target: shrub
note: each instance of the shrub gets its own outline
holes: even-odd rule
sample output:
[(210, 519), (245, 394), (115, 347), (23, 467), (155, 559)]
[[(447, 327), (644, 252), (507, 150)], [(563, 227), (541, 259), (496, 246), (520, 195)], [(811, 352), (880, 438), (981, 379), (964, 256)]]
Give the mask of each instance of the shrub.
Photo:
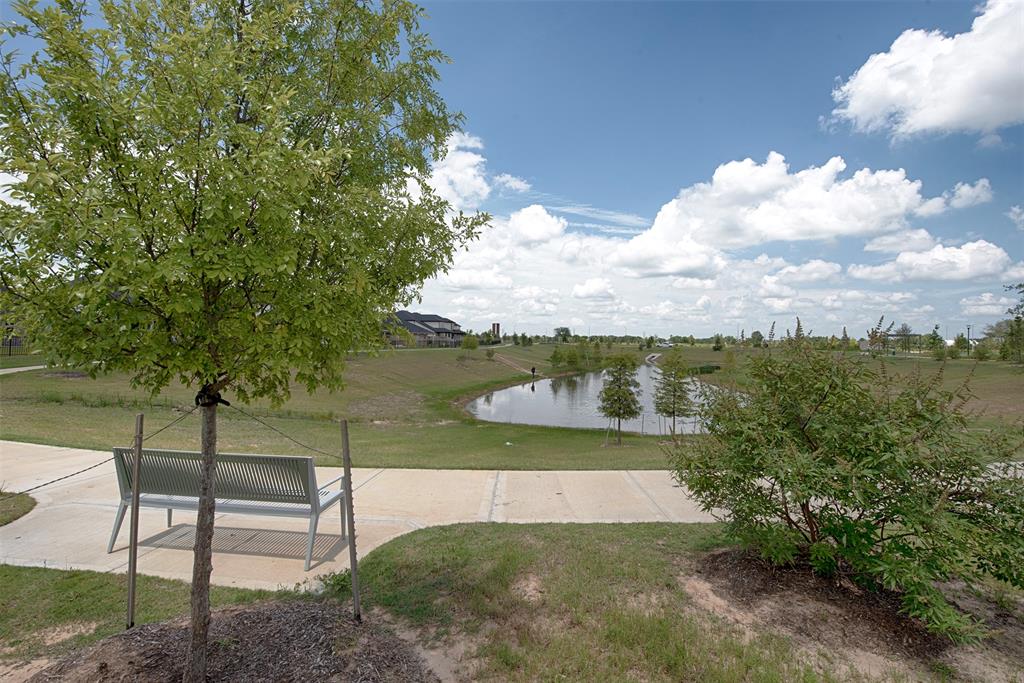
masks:
[(990, 348), (987, 343), (978, 343), (973, 350), (973, 356), (978, 361), (987, 361), (993, 356)]
[(961, 352), (959, 347), (955, 345), (947, 347), (946, 352), (947, 358), (955, 360), (960, 358)]
[(494, 349), (492, 348), (488, 348), (490, 349), (487, 349), (485, 354), (487, 359), (489, 360), (493, 360), (495, 353)]
[(958, 578), (973, 586), (989, 575), (1024, 588), (1024, 479), (1012, 476), (1008, 466), (985, 466), (985, 462), (1009, 460), (1015, 447), (1004, 437), (968, 433), (964, 406), (970, 395), (966, 383), (953, 390), (942, 389), (942, 369), (932, 377), (893, 375), (883, 362), (879, 367), (835, 353), (812, 350), (805, 339), (783, 340), (778, 351), (751, 360), (746, 394), (705, 385), (700, 416), (709, 434), (671, 451), (676, 476), (705, 509), (723, 518), (733, 536), (777, 563), (807, 562), (817, 573), (846, 576), (865, 588), (900, 591), (903, 611), (924, 621), (930, 629), (960, 640), (980, 634), (979, 625), (946, 601), (936, 582)]
[(932, 351), (932, 355), (935, 360), (942, 361), (946, 360), (947, 354), (947, 347), (943, 344), (933, 346)]

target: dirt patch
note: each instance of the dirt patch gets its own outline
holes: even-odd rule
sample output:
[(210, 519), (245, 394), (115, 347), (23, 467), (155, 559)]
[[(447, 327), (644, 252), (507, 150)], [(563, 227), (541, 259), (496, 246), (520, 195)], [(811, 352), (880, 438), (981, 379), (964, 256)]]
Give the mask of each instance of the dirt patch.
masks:
[(479, 661), (475, 655), (482, 641), (480, 636), (472, 637), (467, 634), (448, 632), (442, 638), (429, 630), (416, 630), (383, 610), (375, 609), (372, 614), (372, 618), (386, 624), (409, 646), (424, 660), (432, 672), (436, 674), (443, 683), (451, 683), (474, 680), (474, 674), (479, 666)]
[(31, 679), (33, 675), (49, 666), (53, 660), (43, 658), (24, 661), (6, 661), (0, 660), (0, 681), (7, 683), (22, 683)]
[(867, 591), (847, 582), (840, 583), (812, 574), (807, 568), (779, 568), (743, 551), (730, 550), (710, 554), (679, 577), (680, 584), (699, 607), (741, 627), (745, 631), (769, 629), (790, 637), (799, 647), (814, 655), (825, 652), (844, 660), (861, 674), (883, 678), (896, 674), (915, 679), (927, 679), (936, 668), (951, 670), (964, 680), (981, 681), (1024, 680), (1024, 614), (1018, 605), (998, 605), (957, 586), (946, 587), (951, 598), (962, 608), (983, 621), (992, 633), (981, 645), (957, 646), (946, 639), (928, 632), (922, 623), (899, 613), (899, 595)]
[[(281, 681), (328, 680), (333, 681), (434, 682), (439, 680), (414, 650), (385, 626), (368, 621), (362, 624), (353, 624), (342, 604), (327, 601), (293, 600), (217, 610), (212, 617), (208, 656), (208, 679), (212, 681)], [(128, 680), (146, 682), (180, 681), (189, 635), (186, 620), (141, 626), (111, 637), (36, 674), (31, 680), (80, 682)]]
[(59, 378), (64, 379), (81, 379), (86, 378), (89, 376), (86, 372), (67, 370), (54, 370), (42, 373), (43, 377)]
[(52, 646), (61, 643), (79, 635), (83, 635), (91, 633), (95, 630), (98, 624), (95, 622), (76, 622), (55, 627), (36, 633), (35, 637), (42, 641), (46, 646)]
[(544, 593), (540, 579), (536, 575), (531, 573), (520, 578), (513, 586), (513, 592), (520, 597), (530, 603), (534, 604), (541, 601)]

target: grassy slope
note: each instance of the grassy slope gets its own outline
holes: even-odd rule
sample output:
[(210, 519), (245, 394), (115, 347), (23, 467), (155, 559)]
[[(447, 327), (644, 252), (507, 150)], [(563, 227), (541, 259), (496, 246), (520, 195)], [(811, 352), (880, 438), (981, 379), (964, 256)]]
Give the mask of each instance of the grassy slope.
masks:
[(523, 525), (476, 524), (427, 529), (405, 535), (371, 552), (361, 565), (360, 577), (369, 603), (387, 608), (418, 626), (444, 633), (450, 630), (468, 632), (478, 645), (483, 667), (475, 676), (482, 680), (524, 681), (531, 680), (764, 681), (833, 680), (832, 676), (814, 672), (787, 640), (765, 633), (748, 636), (721, 621), (699, 615), (676, 578), (682, 563), (723, 544), (718, 525), (678, 524)]
[[(62, 571), (53, 569), (0, 565), (0, 658), (27, 659), (43, 656), (52, 657), (123, 630), (127, 589), (127, 575), (81, 571)], [(135, 623), (141, 624), (171, 619), (188, 613), (189, 588), (187, 583), (139, 575)], [(210, 599), (215, 606), (246, 603), (281, 595), (276, 593), (213, 586)], [(58, 629), (77, 634), (60, 643), (48, 644)]]
[(30, 512), (36, 505), (35, 499), (28, 495), (19, 493), (8, 493), (0, 490), (0, 527), (8, 524)]
[(38, 354), (25, 354), (8, 356), (3, 354), (2, 348), (0, 348), (0, 369), (41, 365), (45, 365), (45, 361)]
[[(626, 436), (623, 448), (603, 448), (603, 432), (478, 422), (462, 412), (461, 402), (485, 390), (525, 380), (527, 376), (496, 360), (487, 360), (483, 348), (464, 358), (460, 350), (426, 349), (392, 352), (376, 357), (360, 356), (351, 360), (346, 371), (346, 387), (342, 392), (309, 394), (294, 386), (292, 398), (278, 410), (264, 402), (246, 408), (305, 444), (330, 452), (338, 452), (340, 440), (334, 418), (347, 417), (350, 421), (355, 466), (534, 469), (663, 468), (666, 460), (655, 437)], [(130, 442), (134, 412), (144, 411), (149, 432), (167, 423), (192, 404), (193, 391), (180, 385), (170, 386), (152, 401), (144, 391), (132, 389), (124, 375), (110, 375), (94, 379), (50, 370), (0, 376), (0, 438), (104, 450)], [(219, 445), (223, 451), (305, 454), (310, 453), (231, 409), (220, 410)], [(198, 419), (192, 416), (146, 443), (155, 447), (195, 449), (198, 444)], [(529, 348), (501, 347), (496, 352), (523, 367), (536, 367), (541, 374), (552, 371), (546, 360), (553, 347), (538, 345)], [(317, 455), (320, 465), (338, 464), (331, 458)]]
[[(627, 436), (625, 448), (604, 448), (602, 432), (477, 422), (460, 410), (461, 401), (488, 389), (524, 380), (526, 376), (496, 360), (488, 361), (482, 348), (467, 359), (460, 350), (422, 349), (387, 353), (377, 357), (360, 356), (349, 361), (345, 390), (335, 394), (320, 392), (311, 395), (295, 386), (292, 398), (278, 410), (264, 403), (247, 408), (302, 442), (329, 452), (338, 452), (339, 440), (334, 418), (347, 417), (351, 423), (354, 462), (357, 466), (547, 469), (663, 468), (666, 461), (655, 437)], [(150, 431), (166, 424), (192, 404), (193, 391), (178, 384), (168, 387), (152, 401), (144, 391), (132, 389), (123, 374), (92, 379), (46, 370), (0, 376), (0, 438), (106, 450), (113, 445), (129, 445), (134, 412), (145, 411)], [(989, 427), (996, 418), (1019, 418), (1024, 396), (1024, 370), (1006, 363), (959, 360), (945, 364), (946, 384), (957, 382), (974, 369), (975, 406), (986, 411), (978, 424)], [(221, 411), (219, 444), (224, 451), (306, 454), (310, 453), (229, 408)], [(199, 421), (191, 417), (147, 443), (157, 447), (196, 449)], [(496, 352), (523, 367), (536, 366), (539, 373), (552, 372), (547, 360), (552, 348), (549, 344), (530, 347), (500, 347)], [(726, 362), (727, 354), (699, 346), (682, 349), (691, 365)], [(893, 364), (903, 373), (919, 365), (924, 372), (936, 372), (942, 365), (930, 359), (896, 359)], [(736, 352), (737, 378), (742, 385), (744, 352)], [(710, 377), (715, 382), (729, 379), (729, 370)], [(333, 459), (318, 455), (320, 464), (334, 464)]]

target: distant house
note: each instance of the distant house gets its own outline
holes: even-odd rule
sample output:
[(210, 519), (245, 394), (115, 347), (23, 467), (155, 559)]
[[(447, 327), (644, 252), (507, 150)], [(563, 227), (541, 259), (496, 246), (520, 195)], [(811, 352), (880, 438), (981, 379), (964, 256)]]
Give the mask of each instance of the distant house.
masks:
[[(395, 315), (396, 323), (409, 333), (414, 341), (414, 345), (418, 347), (456, 347), (460, 345), (465, 334), (458, 323), (450, 319), (434, 314), (424, 314), (405, 311), (398, 311)], [(408, 341), (397, 335), (390, 335), (389, 339), (393, 345), (400, 346), (408, 345)]]

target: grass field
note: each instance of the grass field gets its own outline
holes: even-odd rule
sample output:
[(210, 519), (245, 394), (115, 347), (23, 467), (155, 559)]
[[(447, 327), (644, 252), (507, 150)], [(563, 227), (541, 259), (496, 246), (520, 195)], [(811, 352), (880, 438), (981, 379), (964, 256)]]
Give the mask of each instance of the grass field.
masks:
[[(960, 652), (940, 645), (911, 653), (884, 644), (905, 637), (931, 643), (890, 612), (893, 622), (875, 622), (870, 613), (878, 604), (863, 611), (826, 587), (823, 595), (807, 588), (801, 578), (787, 588), (753, 589), (752, 602), (731, 596), (725, 583), (754, 575), (726, 565), (716, 579), (705, 573), (707, 564), (736, 552), (713, 552), (728, 547), (718, 524), (651, 524), (539, 525), (468, 524), (419, 530), (378, 547), (361, 562), (360, 575), (366, 603), (389, 611), (445, 647), (474, 656), (473, 680), (524, 681), (547, 680), (590, 681), (773, 681), (944, 680), (956, 678)], [(991, 654), (984, 645), (968, 651), (981, 659)], [(876, 660), (858, 661), (858, 652), (873, 650)]]
[[(0, 659), (31, 659), (43, 656), (50, 658), (124, 630), (127, 575), (84, 571), (63, 571), (54, 569), (0, 565)], [(140, 624), (166, 620), (188, 614), (189, 590), (188, 583), (138, 575), (136, 623)], [(212, 586), (211, 601), (215, 606), (247, 603), (282, 595), (278, 593)]]
[[(467, 357), (458, 349), (423, 349), (389, 352), (375, 357), (359, 355), (348, 362), (345, 390), (334, 394), (320, 392), (310, 395), (297, 386), (287, 404), (276, 410), (265, 402), (243, 407), (303, 443), (334, 454), (341, 447), (335, 419), (349, 419), (356, 466), (533, 469), (664, 468), (666, 460), (657, 438), (626, 435), (623, 448), (604, 447), (604, 432), (479, 422), (461, 410), (465, 400), (491, 389), (524, 380), (527, 376), (497, 359), (488, 361), (482, 348)], [(152, 432), (192, 407), (194, 391), (174, 384), (155, 397), (131, 388), (125, 375), (102, 376), (94, 380), (75, 370), (48, 369), (0, 376), (0, 439), (108, 450), (112, 445), (130, 445), (135, 412), (145, 412), (147, 432)], [(1020, 419), (1024, 402), (1024, 369), (1004, 363), (957, 360), (945, 364), (945, 381), (949, 386), (973, 371), (974, 407), (982, 411), (978, 426), (999, 426), (998, 420)], [(219, 412), (219, 447), (225, 451), (309, 454), (306, 450), (230, 408)], [(539, 374), (550, 373), (551, 344), (528, 347), (497, 347), (498, 356), (522, 368), (536, 367)], [(198, 448), (198, 416), (194, 414), (146, 443), (155, 447), (194, 449)], [(689, 364), (727, 364), (728, 354), (697, 346), (682, 349)], [(944, 366), (928, 358), (895, 358), (892, 364), (903, 373), (918, 365), (927, 373)], [(743, 380), (744, 351), (733, 353), (735, 368), (709, 377), (714, 381)], [(335, 459), (317, 455), (320, 465), (337, 464)]]
[(38, 354), (4, 355), (0, 349), (0, 369), (41, 365), (46, 365)]
[(36, 502), (31, 496), (21, 493), (10, 493), (0, 490), (0, 527), (8, 524), (30, 512), (35, 507)]

